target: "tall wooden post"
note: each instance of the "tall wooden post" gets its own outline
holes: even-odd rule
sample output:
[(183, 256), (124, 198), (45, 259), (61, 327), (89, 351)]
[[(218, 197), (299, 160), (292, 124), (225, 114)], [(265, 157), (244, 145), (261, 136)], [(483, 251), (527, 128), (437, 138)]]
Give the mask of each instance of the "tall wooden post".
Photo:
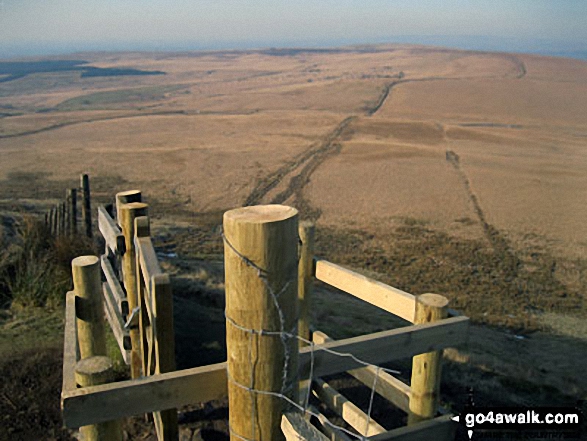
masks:
[(75, 236), (77, 233), (77, 190), (74, 188), (69, 189), (69, 198), (70, 206), (69, 204), (70, 218), (70, 235)]
[[(408, 418), (408, 424), (413, 424), (423, 420), (433, 418), (436, 414), (438, 406), (441, 373), (442, 351), (436, 351), (414, 356), (412, 364), (411, 391), (409, 406), (410, 412)], [(448, 298), (437, 294), (424, 294), (417, 297), (414, 323), (419, 324), (437, 321), (447, 317), (448, 309)]]
[[(121, 217), (120, 221), (120, 226), (125, 239), (125, 252), (122, 258), (123, 280), (129, 306), (129, 311), (133, 311), (138, 305), (137, 290), (136, 255), (134, 243), (135, 229), (135, 218), (148, 215), (148, 205), (144, 203), (136, 202), (120, 205), (119, 209)], [(131, 354), (131, 378), (135, 379), (142, 375), (142, 366), (140, 333), (136, 326), (129, 330), (132, 345)]]
[(100, 274), (100, 265), (98, 257), (89, 255), (75, 258), (72, 262), (72, 267), (74, 290), (78, 299), (76, 303), (78, 338), (81, 359), (100, 355), (105, 357), (106, 353), (105, 334), (104, 328), (102, 290)]
[(64, 229), (65, 229), (64, 233), (67, 237), (68, 236), (72, 234), (71, 229), (71, 222), (70, 197), (70, 193), (69, 189), (65, 189), (64, 208), (64, 218), (65, 222)]
[[(86, 358), (79, 361), (76, 365), (75, 373), (76, 383), (81, 387), (96, 386), (112, 382), (114, 380), (112, 360), (105, 356), (97, 356)], [(102, 440), (122, 441), (123, 437), (120, 421), (109, 421), (102, 423), (81, 427), (80, 432), (84, 441), (104, 441)]]
[(93, 235), (92, 230), (91, 207), (91, 201), (89, 175), (83, 174), (80, 178), (81, 189), (82, 195), (82, 215), (83, 221), (85, 228), (85, 233), (87, 237), (91, 238)]
[(119, 225), (121, 225), (122, 215), (121, 217), (120, 207), (125, 204), (136, 202), (142, 202), (142, 195), (140, 190), (130, 190), (117, 193), (115, 197), (116, 203), (116, 218)]
[[(300, 222), (299, 231), (300, 244), (301, 248), (299, 263), (298, 288), (299, 312), (298, 330), (299, 336), (307, 340), (311, 340), (309, 326), (310, 322), (309, 317), (309, 313), (313, 288), (314, 262), (314, 247), (315, 227), (313, 223), (308, 221)], [(300, 340), (300, 348), (308, 344)]]
[[(227, 339), (229, 414), (232, 441), (244, 438), (259, 441), (284, 440), (280, 427), (281, 414), (287, 409), (285, 400), (275, 396), (257, 393), (256, 390), (279, 393), (297, 402), (298, 388), (297, 368), (298, 350), (297, 339), (284, 336), (283, 331), (297, 336), (298, 228), (298, 213), (296, 209), (280, 205), (245, 207), (229, 211), (224, 214)], [(276, 333), (260, 335), (260, 330)]]

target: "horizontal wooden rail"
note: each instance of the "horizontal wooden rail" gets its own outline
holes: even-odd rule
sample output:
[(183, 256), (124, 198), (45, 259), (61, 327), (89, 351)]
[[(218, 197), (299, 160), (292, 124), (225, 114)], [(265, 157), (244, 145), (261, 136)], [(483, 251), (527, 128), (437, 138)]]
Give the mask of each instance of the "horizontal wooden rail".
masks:
[(64, 349), (62, 379), (62, 395), (68, 392), (76, 389), (75, 372), (76, 364), (79, 358), (78, 353), (76, 311), (76, 299), (75, 292), (69, 291), (66, 295), (65, 322), (64, 339)]
[[(455, 317), (431, 323), (410, 326), (327, 343), (314, 348), (314, 378), (338, 373), (365, 367), (350, 357), (343, 357), (327, 352), (325, 348), (343, 353), (349, 353), (364, 361), (377, 365), (423, 353), (459, 345), (467, 341), (468, 335), (469, 317)], [(310, 358), (311, 346), (300, 349), (299, 365), (300, 369), (300, 378), (307, 378), (310, 371), (311, 357)]]
[(457, 424), (450, 419), (454, 416), (449, 414), (429, 420), (411, 425), (395, 429), (382, 434), (373, 436), (368, 439), (371, 441), (427, 441), (431, 440), (438, 441), (453, 441), (455, 437), (455, 433)]
[(355, 441), (357, 438), (350, 438), (346, 433), (339, 429), (335, 426), (328, 424), (329, 420), (314, 406), (310, 404), (309, 409), (314, 415), (317, 415), (316, 419), (322, 428), (322, 430), (327, 436), (329, 440), (334, 441)]
[(151, 287), (151, 281), (154, 276), (162, 274), (162, 272), (150, 237), (140, 237), (136, 236), (134, 240), (135, 247), (142, 271), (145, 285), (149, 291)]
[[(144, 413), (179, 407), (189, 404), (208, 401), (226, 396), (227, 388), (226, 363), (155, 375), (139, 379), (80, 389), (64, 393), (62, 399), (63, 417), (67, 427), (77, 427)], [(328, 343), (314, 347), (314, 378), (355, 369), (364, 366), (349, 357), (343, 357), (325, 351), (324, 348), (344, 353), (353, 353), (356, 357), (374, 364), (380, 364), (421, 353), (458, 345), (466, 341), (469, 322), (468, 317), (456, 317), (428, 324), (416, 325)], [(300, 350), (299, 362), (301, 378), (309, 377), (312, 347), (308, 346)]]
[(319, 280), (354, 296), (373, 305), (413, 323), (415, 312), (415, 296), (377, 281), (325, 260), (316, 259), (315, 266), (316, 270), (315, 277)]
[(103, 282), (104, 309), (106, 316), (126, 364), (130, 364), (130, 349), (132, 349), (129, 331), (125, 328), (125, 324), (120, 314), (116, 309), (114, 302), (113, 295), (107, 282)]
[(118, 226), (103, 206), (98, 206), (98, 226), (99, 230), (103, 236), (108, 247), (113, 253), (121, 255), (125, 253), (125, 241), (124, 236)]
[(281, 424), (281, 428), (286, 441), (297, 441), (301, 440), (310, 441), (328, 441), (328, 438), (323, 434), (307, 420), (306, 420), (301, 413), (295, 412), (287, 412), (282, 415)]
[[(371, 388), (375, 382), (375, 391), (380, 395), (388, 400), (400, 409), (407, 413), (409, 410), (410, 386), (386, 372), (381, 370), (378, 373), (376, 367), (368, 366), (370, 367), (361, 368), (348, 371), (348, 373), (367, 386)], [(312, 335), (313, 341), (317, 344), (322, 344), (334, 340), (324, 333), (320, 331), (314, 331)], [(377, 382), (373, 381), (377, 375)]]
[[(373, 419), (369, 419), (367, 415), (358, 407), (341, 394), (330, 385), (321, 379), (317, 379), (313, 384), (313, 391), (318, 398), (332, 410), (342, 417), (344, 421), (364, 436), (370, 436), (387, 432), (384, 428)], [(367, 421), (369, 421), (368, 428), (368, 433), (366, 433), (367, 425)]]
[(106, 279), (111, 292), (112, 292), (118, 310), (123, 317), (129, 314), (128, 300), (127, 300), (125, 292), (122, 288), (120, 283), (110, 262), (106, 256), (102, 254), (101, 259), (101, 267)]
[(62, 397), (63, 419), (66, 427), (72, 428), (155, 411), (179, 407), (200, 402), (205, 402), (225, 397), (227, 393), (226, 363), (221, 363), (194, 368), (98, 386), (94, 386), (65, 392)]

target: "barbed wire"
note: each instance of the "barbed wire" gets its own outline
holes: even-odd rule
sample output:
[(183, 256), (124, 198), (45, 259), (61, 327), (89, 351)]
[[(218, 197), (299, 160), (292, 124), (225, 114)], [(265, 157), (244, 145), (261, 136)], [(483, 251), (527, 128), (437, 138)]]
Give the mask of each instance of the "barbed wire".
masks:
[[(247, 327), (238, 323), (225, 311), (225, 318), (227, 323), (240, 331), (249, 334), (249, 361), (251, 372), (251, 377), (248, 386), (237, 381), (232, 375), (227, 365), (227, 375), (228, 381), (240, 388), (249, 392), (251, 397), (251, 433), (252, 439), (247, 438), (233, 430), (229, 422), (229, 433), (242, 441), (256, 441), (256, 417), (255, 394), (271, 396), (281, 399), (303, 413), (317, 418), (320, 422), (361, 441), (366, 441), (372, 419), (371, 416), (378, 379), (381, 371), (393, 374), (401, 374), (397, 370), (381, 367), (360, 359), (351, 353), (339, 352), (321, 345), (317, 350), (329, 353), (336, 356), (350, 358), (358, 364), (376, 369), (371, 390), (366, 421), (365, 435), (355, 433), (324, 418), (319, 412), (315, 412), (311, 409), (310, 402), (314, 370), (316, 343), (297, 334), (298, 318), (294, 319), (293, 329), (285, 330), (285, 318), (278, 299), (288, 290), (295, 279), (291, 277), (276, 293), (269, 281), (269, 273), (236, 249), (221, 230), (222, 240), (245, 265), (255, 270), (259, 278), (264, 284), (278, 315), (279, 330), (256, 329)], [(259, 338), (254, 339), (254, 336), (279, 337), (282, 343), (284, 359), (280, 392), (261, 390), (255, 388), (255, 361), (253, 361), (253, 339), (256, 340), (258, 354)], [(298, 373), (288, 386), (288, 375), (290, 368), (291, 357), (288, 342), (292, 339), (298, 342), (302, 342), (310, 346), (310, 368), (307, 392), (303, 406), (286, 395), (299, 381)], [(298, 263), (301, 255), (298, 251)], [(299, 434), (298, 439), (304, 439)], [(298, 344), (294, 346), (298, 351)]]

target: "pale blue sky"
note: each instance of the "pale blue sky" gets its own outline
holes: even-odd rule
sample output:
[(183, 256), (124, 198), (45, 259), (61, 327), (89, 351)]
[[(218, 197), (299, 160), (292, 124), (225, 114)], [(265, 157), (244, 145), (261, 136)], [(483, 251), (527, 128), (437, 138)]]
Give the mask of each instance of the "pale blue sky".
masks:
[(91, 49), (160, 49), (258, 47), (303, 45), (314, 46), (357, 43), (405, 41), (426, 42), (417, 40), (417, 36), (442, 36), (455, 41), (467, 41), (461, 36), (488, 36), (497, 45), (530, 46), (539, 40), (560, 41), (571, 50), (584, 50), (587, 39), (587, 0), (352, 0), (77, 0), (0, 0), (0, 54), (41, 51), (52, 52)]

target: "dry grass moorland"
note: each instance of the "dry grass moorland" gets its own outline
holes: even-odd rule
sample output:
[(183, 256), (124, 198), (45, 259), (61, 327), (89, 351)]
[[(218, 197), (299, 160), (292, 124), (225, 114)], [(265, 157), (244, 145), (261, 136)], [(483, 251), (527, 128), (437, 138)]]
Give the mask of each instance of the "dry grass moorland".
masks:
[[(587, 277), (587, 62), (569, 59), (396, 45), (314, 50), (282, 49), (186, 53), (82, 53), (58, 59), (83, 60), (93, 67), (165, 72), (159, 75), (86, 76), (78, 70), (34, 72), (12, 79), (0, 78), (0, 211), (4, 244), (10, 239), (10, 217), (42, 212), (75, 184), (80, 173), (90, 174), (97, 203), (112, 198), (115, 192), (140, 187), (149, 200), (157, 242), (167, 269), (175, 275), (179, 368), (221, 360), (223, 356), (223, 272), (219, 229), (222, 211), (243, 205), (283, 203), (299, 208), (302, 217), (317, 221), (317, 254), (413, 293), (437, 292), (448, 296), (452, 304), (475, 321), (467, 347), (447, 350), (443, 381), (446, 406), (459, 409), (471, 386), (482, 405), (571, 404), (587, 395), (587, 380), (578, 371), (587, 361), (586, 291)], [(314, 310), (315, 325), (337, 337), (383, 329), (397, 323), (340, 293), (318, 286)], [(198, 422), (213, 438), (226, 429), (219, 421), (226, 415), (219, 411)], [(22, 317), (10, 311), (1, 317), (2, 334), (8, 335)], [(192, 336), (193, 316), (210, 326), (201, 336)], [(17, 415), (17, 410), (0, 400), (7, 413)], [(3, 369), (16, 375), (9, 362)]]

